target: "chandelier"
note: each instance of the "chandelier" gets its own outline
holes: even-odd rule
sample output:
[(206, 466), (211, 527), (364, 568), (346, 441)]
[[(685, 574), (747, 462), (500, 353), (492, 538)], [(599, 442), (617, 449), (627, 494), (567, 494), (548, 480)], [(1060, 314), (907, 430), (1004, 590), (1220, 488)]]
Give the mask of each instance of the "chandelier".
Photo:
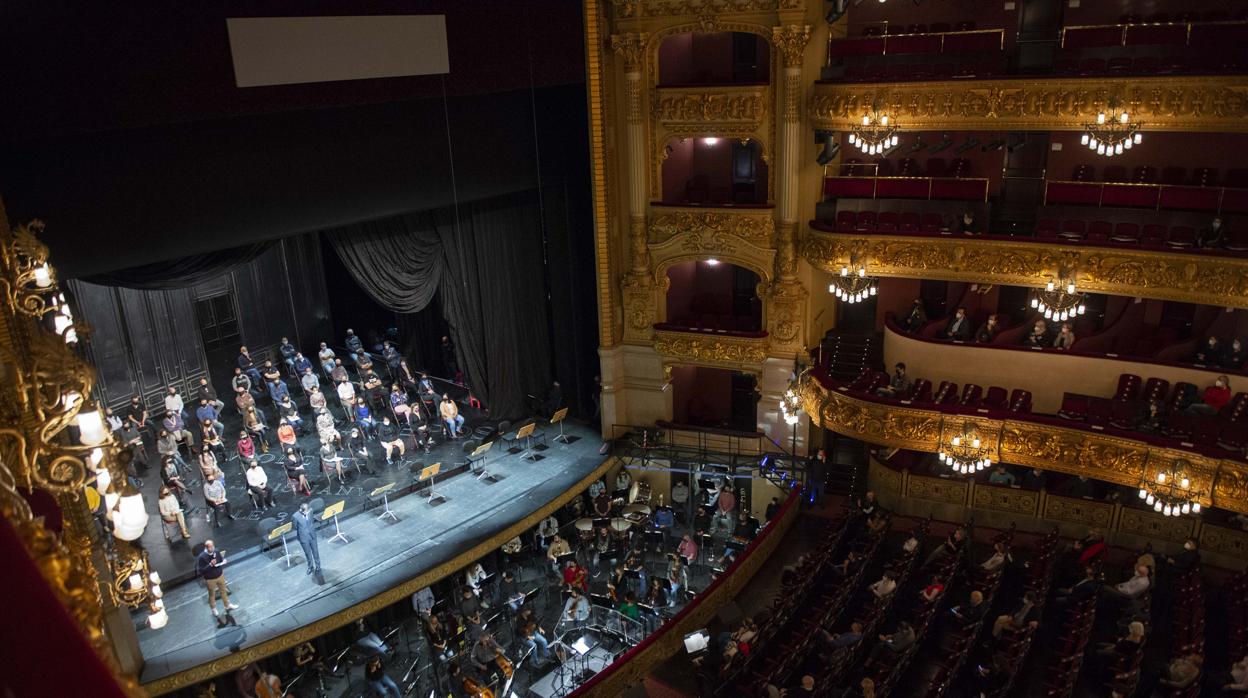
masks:
[(867, 276), (866, 266), (852, 262), (842, 266), (839, 275), (833, 277), (832, 281), (829, 285), (829, 292), (834, 294), (840, 300), (849, 304), (854, 304), (877, 295), (877, 278)]
[(1121, 154), (1142, 142), (1142, 135), (1139, 130), (1142, 124), (1131, 121), (1128, 113), (1112, 107), (1109, 113), (1103, 111), (1098, 113), (1095, 123), (1084, 124), (1085, 132), (1081, 138), (1081, 144), (1100, 155), (1110, 157)]
[(783, 419), (785, 423), (791, 426), (796, 425), (800, 420), (802, 408), (799, 392), (797, 387), (799, 383), (798, 378), (791, 378), (789, 385), (780, 399), (780, 408)]
[(890, 117), (886, 114), (877, 113), (864, 114), (860, 125), (855, 126), (848, 137), (849, 143), (859, 148), (864, 154), (871, 155), (879, 154), (899, 144), (898, 129), (895, 122), (890, 123)]
[(1033, 291), (1030, 302), (1030, 307), (1043, 315), (1047, 320), (1065, 321), (1070, 318), (1083, 315), (1086, 311), (1085, 294), (1077, 291), (1073, 278), (1073, 274), (1062, 274), (1056, 279), (1051, 279), (1044, 288)]
[(1201, 506), (1198, 499), (1206, 493), (1192, 489), (1190, 480), (1181, 468), (1188, 463), (1183, 459), (1176, 459), (1167, 470), (1158, 471), (1153, 479), (1142, 478), (1138, 494), (1139, 498), (1152, 507), (1155, 512), (1174, 517), (1189, 514), (1200, 514)]
[(956, 473), (967, 475), (976, 473), (990, 467), (992, 462), (988, 455), (989, 449), (979, 438), (972, 425), (966, 424), (960, 434), (955, 435), (950, 439), (948, 444), (939, 451), (938, 456), (940, 462), (948, 466)]

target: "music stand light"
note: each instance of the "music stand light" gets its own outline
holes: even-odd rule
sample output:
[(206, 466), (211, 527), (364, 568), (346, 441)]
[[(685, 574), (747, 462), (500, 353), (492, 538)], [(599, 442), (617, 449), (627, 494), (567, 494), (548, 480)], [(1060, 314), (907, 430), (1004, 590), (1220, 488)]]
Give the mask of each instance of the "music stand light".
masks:
[(396, 522), (399, 521), (398, 516), (388, 507), (388, 492), (394, 489), (395, 483), (392, 482), (373, 489), (369, 495), (374, 498), (379, 495), (383, 497), (383, 511), (378, 517), (379, 521), (388, 517)]
[(553, 438), (553, 441), (570, 444), (579, 439), (579, 437), (565, 434), (563, 430), (563, 423), (568, 413), (569, 408), (563, 407), (556, 411), (551, 417), (550, 422), (552, 425), (557, 423), (559, 426), (559, 435)]
[(335, 526), (335, 535), (328, 540), (331, 542), (340, 539), (345, 543), (349, 543), (348, 538), (339, 530), (338, 516), (345, 508), (345, 499), (340, 501), (325, 508), (321, 517), (323, 521), (328, 520), (332, 518)]
[(518, 430), (516, 434), (516, 440), (525, 439), (524, 454), (521, 456), (521, 460), (530, 460), (534, 462), (539, 461), (545, 457), (534, 452), (532, 448), (532, 437), (537, 424), (532, 422), (525, 425)]
[(286, 561), (288, 568), (293, 565), (293, 557), (289, 551), (285, 535), (293, 530), (293, 522), (289, 521), (272, 529), (267, 536), (268, 540), (272, 540), (276, 538), (280, 538), (283, 546), (283, 552), (282, 559)]
[(419, 477), (419, 481), (429, 481), (429, 490), (428, 497), (431, 505), (436, 498), (446, 502), (446, 497), (434, 490), (434, 481), (437, 475), (440, 471), (440, 462), (436, 462), (423, 468)]

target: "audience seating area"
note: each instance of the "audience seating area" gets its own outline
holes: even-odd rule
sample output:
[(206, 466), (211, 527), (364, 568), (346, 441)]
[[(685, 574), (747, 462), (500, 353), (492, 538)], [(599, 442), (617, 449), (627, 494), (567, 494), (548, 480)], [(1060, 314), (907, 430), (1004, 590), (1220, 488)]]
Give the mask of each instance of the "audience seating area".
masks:
[[(1046, 180), (1044, 203), (1048, 205), (1068, 205), (1101, 207), (1140, 208), (1156, 210), (1200, 211), (1212, 214), (1248, 213), (1248, 189), (1228, 186), (1217, 186), (1217, 171), (1205, 170), (1206, 184), (1170, 184), (1166, 183), (1075, 180)], [(1239, 184), (1243, 182), (1237, 176), (1229, 180)]]
[(988, 200), (989, 179), (957, 176), (949, 177), (891, 176), (832, 176), (824, 179), (824, 194), (826, 198), (908, 199), (972, 201), (982, 202)]
[(1241, 69), (1248, 64), (1248, 24), (1241, 13), (1239, 21), (1230, 20), (1225, 11), (1213, 11), (1200, 16), (1193, 12), (1186, 12), (1173, 17), (1160, 12), (1142, 19), (1136, 15), (1123, 15), (1117, 24), (1063, 27), (1060, 40), (1061, 50), (1055, 66), (1056, 73), (1085, 75), (1214, 72)]
[(1004, 51), (1006, 34), (1003, 29), (977, 29), (973, 20), (953, 24), (941, 23), (900, 25), (886, 24), (865, 26), (860, 35), (828, 41), (827, 60), (829, 66), (844, 65), (843, 79), (850, 81), (910, 80), (985, 77), (1003, 73), (1005, 66)]

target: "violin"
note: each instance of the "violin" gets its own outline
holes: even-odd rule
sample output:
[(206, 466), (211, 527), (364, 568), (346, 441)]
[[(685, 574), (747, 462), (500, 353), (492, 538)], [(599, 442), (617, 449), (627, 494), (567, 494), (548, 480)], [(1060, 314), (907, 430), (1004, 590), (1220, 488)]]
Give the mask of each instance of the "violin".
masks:
[(493, 691), (487, 687), (480, 685), (470, 677), (465, 676), (462, 681), (462, 686), (465, 693), (472, 698), (495, 698)]

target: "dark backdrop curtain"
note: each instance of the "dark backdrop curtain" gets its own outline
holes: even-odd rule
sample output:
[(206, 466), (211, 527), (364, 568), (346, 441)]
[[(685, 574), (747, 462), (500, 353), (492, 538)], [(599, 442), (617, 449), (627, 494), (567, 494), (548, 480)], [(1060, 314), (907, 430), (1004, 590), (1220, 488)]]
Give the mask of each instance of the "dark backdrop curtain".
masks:
[(469, 383), (497, 418), (516, 418), (531, 413), (526, 396), (543, 397), (550, 383), (551, 363), (540, 218), (535, 193), (527, 192), (430, 212), (411, 214), (326, 231), (327, 238), (356, 282), (378, 303), (395, 312), (416, 313), (437, 297), (449, 326), (459, 365)]
[(82, 279), (95, 284), (144, 290), (161, 290), (187, 288), (203, 282), (215, 279), (249, 263), (275, 246), (280, 241), (266, 241), (259, 243), (157, 263), (137, 266), (115, 271), (92, 275)]

